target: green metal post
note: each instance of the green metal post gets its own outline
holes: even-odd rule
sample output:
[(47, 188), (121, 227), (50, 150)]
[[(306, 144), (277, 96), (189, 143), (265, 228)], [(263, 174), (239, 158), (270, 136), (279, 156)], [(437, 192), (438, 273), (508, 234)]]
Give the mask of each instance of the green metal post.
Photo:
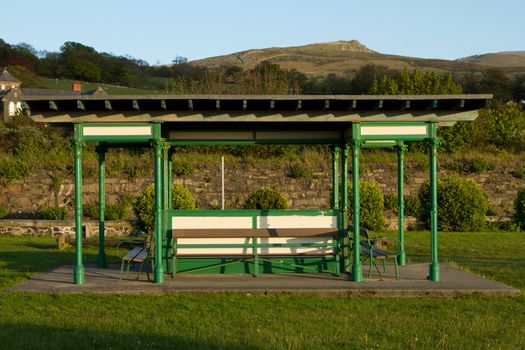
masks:
[(163, 239), (162, 235), (163, 229), (163, 220), (162, 203), (163, 197), (162, 166), (162, 158), (164, 146), (164, 141), (157, 139), (153, 143), (154, 147), (155, 163), (154, 169), (155, 177), (155, 256), (154, 279), (154, 283), (164, 283), (164, 274), (162, 254)]
[[(332, 173), (332, 198), (332, 207), (335, 211), (339, 209), (339, 168), (340, 146), (334, 146), (332, 150), (332, 158), (333, 162)], [(339, 229), (340, 229), (336, 244), (334, 248), (336, 264), (336, 275), (340, 275), (341, 267), (340, 265), (342, 261), (344, 264), (344, 259), (345, 258), (341, 259), (342, 251), (341, 247), (344, 246), (341, 242), (343, 238), (342, 236), (343, 230), (341, 230), (341, 223), (339, 220)]]
[(354, 253), (352, 269), (352, 277), (354, 282), (359, 282), (363, 281), (362, 266), (360, 258), (360, 194), (359, 171), (359, 149), (361, 144), (360, 140), (352, 139), (352, 195), (353, 217), (353, 234), (354, 248), (353, 253)]
[(332, 204), (332, 208), (335, 209), (339, 209), (339, 166), (338, 164), (340, 156), (340, 147), (338, 146), (334, 146), (332, 152), (333, 167), (332, 168), (332, 182), (333, 190), (332, 197), (333, 195)]
[(440, 269), (438, 259), (438, 246), (437, 227), (438, 223), (437, 216), (437, 212), (438, 208), (437, 203), (437, 149), (440, 143), (436, 136), (437, 126), (435, 123), (430, 124), (432, 137), (428, 139), (430, 166), (430, 208), (431, 230), (431, 262), (429, 268), (429, 279), (433, 281), (440, 281)]
[(170, 145), (168, 143), (164, 143), (162, 164), (163, 163), (162, 185), (163, 189), (163, 203), (162, 207), (163, 217), (163, 226), (162, 231), (164, 252), (163, 253), (163, 261), (165, 264), (165, 271), (169, 272), (169, 267), (167, 263), (169, 255), (169, 248), (171, 244), (171, 237), (168, 237), (167, 232), (167, 212), (169, 208), (169, 185), (168, 187), (169, 179), (169, 165), (168, 158)]
[(406, 265), (406, 254), (404, 242), (404, 156), (407, 150), (407, 145), (406, 147), (401, 140), (395, 147), (397, 151), (398, 159), (398, 264), (402, 266)]
[(170, 210), (173, 209), (172, 199), (173, 197), (173, 190), (172, 186), (173, 182), (173, 149), (172, 147), (169, 151), (168, 156), (168, 207)]
[(82, 170), (82, 125), (77, 124), (75, 127), (75, 139), (72, 143), (74, 150), (74, 164), (75, 186), (75, 217), (76, 263), (74, 269), (74, 284), (83, 284), (85, 281), (85, 272), (83, 264), (82, 249)]
[(348, 182), (348, 168), (349, 152), (348, 145), (345, 145), (343, 149), (342, 170), (342, 227), (344, 227), (344, 240), (343, 244), (344, 264), (344, 272), (350, 272), (350, 251), (348, 239)]
[(105, 251), (105, 162), (106, 148), (105, 144), (100, 143), (96, 150), (98, 155), (99, 167), (99, 247), (97, 261), (97, 267), (102, 268), (107, 267), (107, 261)]

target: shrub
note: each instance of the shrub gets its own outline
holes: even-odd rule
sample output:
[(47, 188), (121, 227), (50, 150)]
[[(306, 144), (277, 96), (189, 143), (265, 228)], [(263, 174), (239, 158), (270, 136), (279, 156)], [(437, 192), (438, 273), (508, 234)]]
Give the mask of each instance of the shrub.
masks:
[(259, 209), (263, 210), (274, 209), (288, 209), (288, 202), (284, 194), (278, 190), (274, 188), (269, 188), (263, 187), (263, 188), (253, 191), (248, 197), (244, 204), (244, 209)]
[(288, 171), (288, 176), (291, 178), (306, 178), (312, 175), (312, 170), (308, 168), (308, 167), (301, 163), (293, 163), (289, 166)]
[(418, 196), (405, 196), (404, 201), (405, 206), (404, 211), (405, 215), (414, 217), (418, 216), (420, 206), (420, 202)]
[(88, 219), (94, 220), (98, 219), (98, 205), (94, 204), (84, 204), (82, 210), (83, 216)]
[(5, 207), (1, 206), (0, 207), (0, 219), (4, 219), (8, 217), (9, 213), (7, 209)]
[(67, 211), (65, 207), (61, 207), (55, 206), (54, 207), (50, 207), (42, 208), (40, 211), (40, 218), (46, 220), (63, 220), (67, 219), (68, 215)]
[(128, 218), (130, 213), (130, 205), (126, 203), (122, 202), (118, 202), (120, 203), (111, 204), (106, 206), (105, 211), (105, 219), (108, 220), (124, 220)]
[(131, 178), (134, 178), (140, 176), (144, 173), (144, 169), (142, 166), (138, 165), (124, 165), (122, 172)]
[(512, 170), (512, 174), (515, 178), (520, 179), (524, 179), (525, 177), (525, 168), (519, 168), (513, 171)]
[[(113, 204), (106, 204), (105, 211), (105, 220), (124, 220), (129, 218), (131, 208), (135, 199), (129, 195), (124, 195), (117, 203)], [(87, 204), (83, 206), (83, 216), (89, 219), (95, 220), (99, 218), (99, 209), (98, 204)]]
[[(155, 203), (154, 199), (155, 193), (153, 185), (149, 185), (143, 190), (139, 194), (133, 205), (133, 209), (141, 227), (148, 231), (154, 230), (155, 224)], [(175, 183), (172, 188), (172, 203), (173, 209), (181, 210), (182, 209), (195, 209), (195, 200), (190, 191), (181, 185)]]
[(172, 173), (178, 177), (182, 177), (191, 175), (194, 171), (194, 167), (190, 163), (182, 161), (174, 161), (172, 167)]
[[(445, 176), (438, 180), (437, 188), (438, 194), (438, 229), (442, 231), (458, 231), (462, 232), (473, 231), (479, 231), (483, 229), (485, 225), (485, 214), (488, 208), (488, 202), (487, 197), (479, 185), (469, 179), (463, 179), (456, 175)], [(421, 204), (419, 210), (419, 218), (427, 228), (430, 228), (430, 200), (429, 195), (430, 187), (428, 181), (422, 185), (418, 194), (419, 200)]]
[(391, 194), (384, 195), (384, 208), (388, 210), (397, 210), (398, 208), (398, 197), (396, 194), (390, 193)]
[[(361, 226), (371, 230), (379, 230), (383, 229), (386, 222), (384, 215), (384, 198), (382, 190), (375, 181), (360, 181), (360, 224)], [(350, 188), (349, 193), (350, 203), (352, 203), (352, 188)], [(352, 215), (352, 207), (350, 204), (350, 212)]]
[(16, 159), (11, 159), (0, 159), (0, 185), (6, 185), (15, 180), (19, 180), (27, 177), (32, 174), (33, 169), (32, 164)]
[(521, 229), (525, 229), (525, 188), (522, 188), (522, 189), (518, 191), (514, 204), (515, 211), (514, 213), (514, 217), (515, 221), (519, 226)]
[(445, 166), (447, 169), (456, 171), (460, 173), (475, 173), (479, 174), (485, 171), (494, 170), (495, 168), (495, 164), (488, 162), (482, 158), (475, 157), (470, 159), (464, 158), (460, 159), (454, 162), (446, 163)]

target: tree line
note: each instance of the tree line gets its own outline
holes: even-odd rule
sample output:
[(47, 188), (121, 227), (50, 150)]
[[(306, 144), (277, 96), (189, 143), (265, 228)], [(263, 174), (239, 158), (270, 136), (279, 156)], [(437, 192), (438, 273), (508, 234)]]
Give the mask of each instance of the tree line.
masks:
[(213, 69), (188, 63), (187, 58), (179, 56), (175, 57), (172, 65), (152, 66), (145, 61), (128, 56), (118, 56), (110, 53), (100, 52), (91, 47), (75, 42), (65, 42), (58, 52), (38, 51), (28, 44), (11, 45), (0, 39), (0, 67), (8, 67), (11, 72), (21, 80), (25, 87), (38, 86), (38, 76), (53, 78), (73, 79), (135, 87), (161, 89), (168, 93), (243, 94), (367, 94), (380, 92), (404, 94), (419, 93), (459, 93), (492, 93), (498, 101), (520, 101), (525, 99), (525, 75), (511, 77), (498, 69), (488, 69), (484, 71), (444, 77), (434, 72), (411, 72), (394, 70), (382, 65), (368, 64), (341, 75), (331, 74), (321, 77), (311, 77), (295, 70), (284, 70), (278, 65), (264, 61), (254, 68), (245, 70), (242, 66), (232, 65)]

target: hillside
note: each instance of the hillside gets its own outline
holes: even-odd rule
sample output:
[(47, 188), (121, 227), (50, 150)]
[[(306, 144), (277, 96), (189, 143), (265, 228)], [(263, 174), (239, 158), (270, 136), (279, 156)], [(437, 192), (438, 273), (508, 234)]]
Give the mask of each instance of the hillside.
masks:
[(525, 51), (509, 51), (507, 52), (490, 53), (484, 54), (471, 56), (459, 59), (457, 62), (461, 62), (480, 65), (488, 66), (496, 68), (501, 69), (511, 74), (523, 74), (525, 71)]
[(519, 63), (525, 60), (525, 52), (498, 54), (489, 54), (475, 57), (496, 55), (497, 59), (493, 60), (485, 59), (466, 58), (457, 60), (426, 59), (394, 55), (384, 54), (371, 50), (356, 40), (350, 41), (341, 41), (313, 44), (301, 46), (280, 48), (255, 49), (193, 61), (189, 62), (194, 65), (200, 65), (210, 68), (215, 68), (227, 66), (240, 66), (247, 70), (264, 61), (275, 63), (288, 70), (295, 69), (310, 76), (325, 76), (330, 73), (342, 75), (353, 71), (366, 64), (375, 64), (387, 66), (392, 69), (400, 70), (407, 69), (433, 70), (440, 73), (466, 74), (472, 72), (476, 73), (490, 67), (498, 67), (514, 74), (525, 74), (525, 64)]

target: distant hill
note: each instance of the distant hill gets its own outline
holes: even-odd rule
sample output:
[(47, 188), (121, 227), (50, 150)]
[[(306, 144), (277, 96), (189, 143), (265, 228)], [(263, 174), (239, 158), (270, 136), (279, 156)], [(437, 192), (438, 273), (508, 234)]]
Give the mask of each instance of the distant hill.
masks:
[(238, 52), (226, 55), (191, 61), (191, 64), (204, 66), (210, 68), (216, 68), (226, 66), (240, 66), (247, 70), (264, 61), (275, 63), (288, 70), (295, 69), (310, 76), (325, 76), (331, 72), (339, 75), (350, 73), (364, 65), (370, 63), (387, 66), (392, 69), (400, 70), (407, 69), (431, 70), (442, 73), (461, 74), (477, 73), (490, 67), (498, 67), (512, 74), (525, 74), (525, 52), (511, 52), (481, 55), (455, 60), (427, 59), (394, 55), (379, 53), (368, 48), (357, 40), (320, 43), (294, 47), (255, 49)]
[(509, 51), (505, 52), (491, 53), (471, 56), (463, 58), (457, 60), (457, 62), (462, 62), (493, 67), (501, 69), (511, 74), (521, 74), (525, 73), (525, 51)]

